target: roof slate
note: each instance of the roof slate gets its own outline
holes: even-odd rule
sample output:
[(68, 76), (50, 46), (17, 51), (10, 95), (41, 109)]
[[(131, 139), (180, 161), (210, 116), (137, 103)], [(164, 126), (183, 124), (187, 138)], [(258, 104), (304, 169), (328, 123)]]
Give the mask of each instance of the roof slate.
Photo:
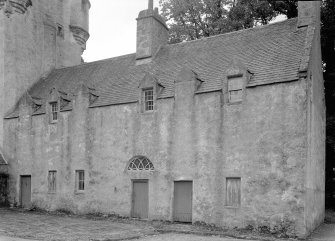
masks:
[[(51, 88), (56, 88), (67, 93), (71, 93), (83, 84), (95, 89), (99, 98), (91, 104), (91, 107), (137, 102), (139, 81), (143, 79), (146, 73), (151, 73), (165, 87), (158, 98), (166, 98), (174, 96), (174, 83), (181, 68), (188, 68), (193, 70), (203, 82), (197, 93), (216, 91), (222, 89), (222, 81), (225, 76), (225, 71), (234, 58), (242, 62), (252, 74), (248, 87), (281, 82), (297, 80), (301, 62), (304, 56), (307, 33), (307, 27), (297, 28), (297, 19), (290, 19), (285, 21), (254, 28), (224, 34), (193, 41), (163, 46), (150, 63), (136, 66), (136, 54), (131, 54), (104, 60), (56, 70), (52, 71), (48, 77), (37, 82), (29, 92), (31, 96), (47, 99)], [(15, 115), (15, 113), (11, 113), (8, 117)]]

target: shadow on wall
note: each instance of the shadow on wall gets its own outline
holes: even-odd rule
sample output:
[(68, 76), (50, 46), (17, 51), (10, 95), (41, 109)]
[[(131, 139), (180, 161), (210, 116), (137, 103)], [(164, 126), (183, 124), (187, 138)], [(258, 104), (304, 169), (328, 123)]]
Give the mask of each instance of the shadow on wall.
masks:
[(8, 174), (2, 173), (0, 173), (0, 207), (9, 206), (8, 197)]

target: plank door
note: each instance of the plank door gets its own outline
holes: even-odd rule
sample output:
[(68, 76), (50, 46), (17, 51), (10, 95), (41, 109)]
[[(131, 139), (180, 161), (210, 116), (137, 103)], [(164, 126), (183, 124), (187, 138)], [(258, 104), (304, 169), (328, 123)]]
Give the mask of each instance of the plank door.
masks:
[(147, 219), (148, 217), (148, 208), (149, 204), (148, 197), (148, 180), (133, 180), (133, 184), (132, 203), (132, 217), (136, 218)]
[(181, 222), (192, 222), (192, 193), (193, 185), (192, 181), (183, 181), (179, 182), (175, 182), (174, 185), (174, 217), (174, 221)]
[(21, 176), (21, 206), (24, 208), (29, 208), (31, 204), (31, 176)]

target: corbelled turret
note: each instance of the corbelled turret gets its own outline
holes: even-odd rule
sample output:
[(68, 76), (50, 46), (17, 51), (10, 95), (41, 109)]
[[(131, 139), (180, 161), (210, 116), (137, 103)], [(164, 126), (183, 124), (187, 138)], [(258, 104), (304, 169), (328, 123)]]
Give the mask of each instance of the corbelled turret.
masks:
[(72, 0), (71, 13), (70, 26), (70, 30), (78, 44), (82, 47), (83, 50), (86, 49), (86, 41), (88, 40), (89, 36), (89, 10), (91, 6), (90, 1), (88, 0)]
[(0, 147), (2, 146), (3, 130), (3, 116), (14, 107), (19, 99), (35, 82), (48, 75), (50, 71), (56, 68), (67, 67), (81, 64), (82, 60), (81, 56), (86, 47), (86, 42), (89, 36), (88, 31), (88, 24), (90, 4), (90, 0), (0, 0), (0, 111)]

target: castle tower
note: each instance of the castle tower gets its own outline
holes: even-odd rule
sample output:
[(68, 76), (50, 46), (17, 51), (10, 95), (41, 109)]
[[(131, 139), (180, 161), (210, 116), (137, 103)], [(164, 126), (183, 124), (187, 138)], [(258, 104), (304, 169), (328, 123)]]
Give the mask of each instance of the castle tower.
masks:
[(82, 63), (81, 56), (86, 47), (86, 42), (89, 36), (88, 31), (88, 14), (90, 6), (90, 0), (0, 0), (0, 146), (2, 146), (3, 140), (3, 118), (6, 113), (13, 108), (20, 97), (30, 86), (41, 78), (47, 75), (52, 69), (57, 68), (77, 65)]

